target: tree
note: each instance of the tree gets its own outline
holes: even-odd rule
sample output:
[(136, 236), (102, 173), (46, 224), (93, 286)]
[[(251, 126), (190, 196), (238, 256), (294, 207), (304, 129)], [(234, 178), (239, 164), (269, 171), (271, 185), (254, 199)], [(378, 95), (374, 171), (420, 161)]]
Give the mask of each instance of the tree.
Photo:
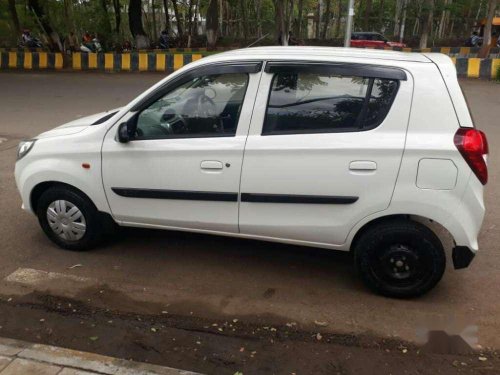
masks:
[(35, 16), (37, 21), (47, 36), (50, 44), (51, 44), (51, 48), (59, 51), (63, 50), (62, 42), (58, 34), (52, 27), (47, 16), (46, 16), (44, 8), (40, 4), (37, 0), (28, 0), (28, 5), (31, 10)]
[(288, 45), (288, 31), (286, 30), (285, 3), (286, 0), (274, 0), (274, 4), (276, 17), (276, 39), (279, 40), (281, 45)]
[(21, 28), (19, 20), (17, 13), (15, 2), (15, 0), (8, 0), (8, 9), (10, 14), (14, 29), (19, 33), (21, 32)]
[(113, 0), (113, 4), (115, 19), (115, 32), (118, 36), (120, 34), (121, 18), (121, 13), (120, 0)]
[(328, 38), (327, 37), (328, 28), (330, 23), (331, 15), (331, 10), (332, 0), (326, 0), (326, 9), (324, 14), (324, 18), (323, 27), (321, 38), (324, 39)]
[(426, 0), (426, 4), (425, 5), (426, 7), (425, 12), (421, 12), (424, 14), (424, 21), (421, 23), (423, 24), (422, 29), (419, 46), (421, 49), (426, 48), (427, 48), (428, 39), (430, 31), (432, 27), (433, 18), (434, 12), (434, 0)]
[(210, 2), (207, 10), (206, 19), (207, 48), (211, 49), (215, 48), (218, 36), (219, 22), (218, 16), (219, 16), (218, 4), (219, 0), (210, 0)]
[(142, 20), (142, 15), (141, 0), (130, 0), (129, 5), (129, 14), (128, 12), (129, 20), (129, 25), (130, 31), (135, 40), (137, 50), (138, 49), (144, 49), (149, 48), (149, 40), (144, 30)]
[(177, 33), (179, 38), (182, 39), (184, 34), (183, 29), (183, 25), (182, 18), (180, 15), (180, 13), (178, 7), (177, 0), (171, 0), (174, 12), (174, 14), (177, 24)]
[(497, 0), (489, 0), (488, 7), (488, 11), (486, 23), (484, 29), (483, 40), (483, 44), (480, 51), (478, 55), (479, 57), (484, 58), (488, 57), (491, 46), (490, 46), (492, 39), (492, 30), (493, 18), (494, 18), (497, 5)]

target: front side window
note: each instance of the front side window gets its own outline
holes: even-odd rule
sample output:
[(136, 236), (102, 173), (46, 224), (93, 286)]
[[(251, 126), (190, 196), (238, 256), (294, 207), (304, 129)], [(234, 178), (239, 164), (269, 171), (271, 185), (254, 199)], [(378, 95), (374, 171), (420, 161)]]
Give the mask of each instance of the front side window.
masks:
[(300, 73), (280, 72), (274, 76), (266, 115), (262, 135), (278, 134), (321, 133), (366, 130), (371, 129), (379, 125), (386, 116), (391, 106), (398, 88), (398, 80), (344, 76), (310, 73)]
[(177, 87), (145, 109), (137, 117), (135, 139), (179, 138), (200, 137), (234, 136), (236, 132), (239, 116), (244, 99), (248, 82), (248, 73), (235, 73), (233, 74), (208, 75), (195, 78)]

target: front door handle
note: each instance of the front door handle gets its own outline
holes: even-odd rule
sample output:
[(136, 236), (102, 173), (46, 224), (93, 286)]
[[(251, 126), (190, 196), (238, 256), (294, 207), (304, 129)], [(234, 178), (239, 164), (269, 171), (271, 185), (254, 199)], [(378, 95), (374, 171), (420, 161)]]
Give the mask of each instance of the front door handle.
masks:
[(223, 168), (223, 163), (219, 161), (210, 160), (206, 160), (201, 162), (201, 169), (206, 170), (222, 170)]
[(375, 162), (371, 161), (352, 161), (349, 166), (350, 171), (364, 171), (368, 172), (377, 170), (377, 165)]

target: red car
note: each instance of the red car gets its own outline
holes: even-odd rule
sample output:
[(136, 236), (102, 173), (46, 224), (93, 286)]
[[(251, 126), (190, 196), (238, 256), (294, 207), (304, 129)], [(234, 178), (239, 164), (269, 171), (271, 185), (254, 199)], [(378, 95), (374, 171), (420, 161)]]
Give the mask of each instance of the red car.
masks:
[(379, 48), (387, 47), (399, 47), (403, 48), (406, 47), (406, 44), (397, 42), (392, 42), (390, 41), (382, 35), (378, 33), (374, 32), (353, 32), (351, 38), (351, 47), (381, 47)]

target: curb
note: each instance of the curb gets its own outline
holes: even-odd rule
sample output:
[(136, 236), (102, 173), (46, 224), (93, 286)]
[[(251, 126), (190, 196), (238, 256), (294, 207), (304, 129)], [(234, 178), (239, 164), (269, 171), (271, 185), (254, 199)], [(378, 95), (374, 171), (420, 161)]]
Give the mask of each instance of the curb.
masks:
[(85, 352), (46, 345), (29, 343), (23, 341), (5, 338), (0, 338), (0, 374), (35, 374), (48, 373), (56, 375), (96, 374), (115, 375), (202, 375), (198, 373), (167, 367), (137, 362)]

